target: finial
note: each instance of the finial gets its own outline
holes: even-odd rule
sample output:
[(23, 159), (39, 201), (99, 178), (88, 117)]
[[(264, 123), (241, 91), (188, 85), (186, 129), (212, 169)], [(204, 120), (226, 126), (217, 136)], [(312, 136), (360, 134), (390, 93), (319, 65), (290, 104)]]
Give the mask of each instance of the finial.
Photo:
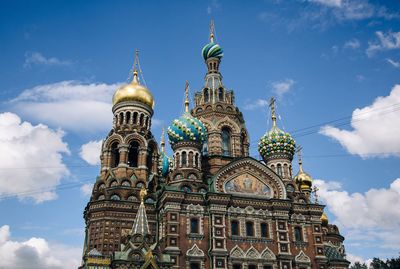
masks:
[(273, 97), (271, 97), (269, 101), (269, 106), (271, 110), (271, 116), (273, 124), (273, 127), (276, 127), (276, 121), (275, 108), (276, 110), (275, 105), (276, 99)]
[(132, 82), (135, 83), (139, 83), (138, 78), (138, 67), (137, 69), (139, 62), (139, 50), (137, 49), (136, 48), (135, 53), (134, 66), (133, 77)]
[(215, 28), (214, 21), (215, 20), (211, 19), (210, 24), (209, 31), (210, 29), (210, 42), (213, 43), (214, 43)]
[(189, 110), (189, 83), (190, 82), (186, 81), (185, 90), (185, 103), (184, 101), (185, 107), (185, 112), (187, 112), (188, 114)]
[(162, 131), (161, 140), (160, 144), (161, 146), (161, 151), (164, 152), (165, 152), (165, 131), (163, 126)]
[(145, 187), (143, 186), (141, 190), (140, 191), (140, 198), (142, 204), (144, 201), (144, 197), (147, 195), (147, 191)]
[(299, 168), (300, 172), (303, 172), (302, 161), (302, 156), (301, 152), (302, 148), (301, 146), (297, 146), (297, 147), (296, 151), (298, 156), (298, 160)]

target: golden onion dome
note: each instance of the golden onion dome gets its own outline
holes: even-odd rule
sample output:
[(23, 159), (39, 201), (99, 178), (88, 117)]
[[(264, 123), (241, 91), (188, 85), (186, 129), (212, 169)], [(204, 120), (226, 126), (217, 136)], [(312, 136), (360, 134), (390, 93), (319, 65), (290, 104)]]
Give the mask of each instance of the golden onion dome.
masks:
[(152, 94), (149, 89), (139, 83), (137, 76), (138, 76), (137, 72), (135, 69), (133, 76), (133, 78), (131, 82), (118, 88), (114, 94), (113, 97), (113, 105), (115, 105), (121, 102), (128, 101), (137, 101), (145, 104), (151, 107), (152, 108), (154, 108), (154, 99)]
[(301, 155), (299, 151), (299, 171), (297, 174), (294, 178), (295, 182), (299, 185), (300, 189), (303, 190), (311, 189), (312, 185), (312, 181), (313, 181), (311, 176), (303, 170), (302, 163)]
[(324, 213), (323, 213), (320, 219), (322, 221), (322, 225), (326, 226), (327, 225), (329, 221), (327, 215)]

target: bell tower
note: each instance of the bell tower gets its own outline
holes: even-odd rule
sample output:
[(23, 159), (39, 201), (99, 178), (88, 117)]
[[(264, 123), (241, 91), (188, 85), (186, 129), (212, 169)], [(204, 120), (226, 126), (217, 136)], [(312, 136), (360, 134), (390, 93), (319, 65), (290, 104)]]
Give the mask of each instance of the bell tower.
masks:
[(234, 92), (226, 88), (222, 82), (222, 75), (219, 68), (223, 55), (223, 51), (219, 44), (215, 43), (215, 29), (214, 22), (211, 20), (210, 29), (210, 42), (203, 47), (202, 54), (207, 70), (205, 77), (205, 82), (202, 90), (195, 94), (195, 106), (192, 111), (193, 116), (201, 120), (205, 125), (207, 129), (208, 137), (203, 148), (204, 163), (203, 167), (207, 173), (211, 175), (224, 165), (230, 162), (233, 158), (249, 156), (249, 137), (242, 114), (236, 106)]
[[(121, 240), (129, 232), (136, 214), (140, 205), (139, 193), (142, 188), (148, 189), (150, 200), (156, 187), (154, 183), (158, 177), (158, 167), (159, 153), (158, 146), (150, 129), (154, 103), (153, 95), (147, 87), (141, 83), (139, 76), (141, 72), (138, 54), (136, 50), (132, 80), (128, 83), (119, 87), (114, 93), (112, 101), (113, 124), (110, 132), (103, 142), (101, 152), (101, 170), (94, 186), (90, 200), (85, 209), (84, 216), (86, 224), (86, 230), (85, 251), (88, 252), (94, 249), (104, 255), (109, 255), (116, 251), (120, 250)], [(149, 228), (155, 235), (156, 228), (155, 211), (149, 210)]]

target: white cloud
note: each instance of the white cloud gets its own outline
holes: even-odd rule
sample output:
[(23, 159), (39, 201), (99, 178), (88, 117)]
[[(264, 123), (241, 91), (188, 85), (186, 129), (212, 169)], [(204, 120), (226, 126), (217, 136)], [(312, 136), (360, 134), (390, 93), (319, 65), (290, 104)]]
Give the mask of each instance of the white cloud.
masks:
[(39, 52), (28, 52), (26, 53), (25, 54), (25, 61), (23, 66), (26, 68), (32, 67), (34, 65), (56, 66), (65, 66), (72, 65), (72, 62), (70, 61), (65, 60), (61, 60), (55, 57), (51, 57), (47, 58), (44, 56)]
[(85, 196), (90, 196), (92, 193), (93, 188), (93, 184), (91, 183), (86, 183), (88, 184), (83, 184), (80, 189), (82, 194)]
[(391, 64), (392, 66), (396, 68), (400, 68), (400, 62), (394, 61), (396, 60), (388, 59), (387, 58), (387, 62)]
[(345, 43), (343, 47), (345, 48), (352, 49), (357, 49), (361, 47), (360, 43), (358, 39), (352, 39), (345, 42)]
[(388, 31), (390, 32), (385, 33), (381, 31), (378, 31), (375, 33), (378, 39), (378, 40), (371, 42), (369, 42), (369, 45), (366, 51), (366, 53), (369, 57), (373, 56), (376, 52), (396, 49), (400, 49), (400, 32), (394, 32)]
[(207, 7), (207, 14), (210, 15), (213, 13), (215, 13), (216, 10), (220, 8), (221, 5), (219, 1), (217, 0), (211, 0), (209, 5)]
[(310, 2), (319, 3), (317, 4), (325, 5), (331, 7), (340, 7), (342, 4), (342, 0), (310, 0)]
[(55, 199), (57, 196), (54, 190), (60, 182), (62, 177), (66, 176), (70, 173), (62, 160), (62, 154), (69, 154), (68, 146), (62, 139), (64, 134), (61, 130), (55, 131), (42, 124), (34, 126), (28, 122), (21, 122), (21, 120), (16, 114), (10, 113), (0, 113), (0, 167), (1, 171), (0, 176), (0, 197), (16, 196), (21, 199), (28, 198), (32, 198), (38, 203)]
[(286, 79), (284, 80), (271, 83), (272, 91), (275, 94), (279, 97), (283, 97), (282, 96), (290, 91), (295, 83), (295, 81), (291, 79)]
[(24, 90), (22, 93), (10, 102), (14, 110), (19, 112), (24, 116), (53, 126), (60, 127), (64, 129), (79, 132), (83, 131), (88, 132), (105, 131), (111, 128), (112, 124), (112, 114), (111, 110), (112, 102), (112, 95), (120, 84), (94, 84), (85, 84), (74, 81), (63, 81), (57, 83), (37, 86), (31, 89)]
[(254, 101), (248, 101), (244, 104), (243, 108), (246, 110), (254, 110), (258, 108), (268, 107), (269, 103), (269, 101), (264, 99), (258, 99)]
[[(364, 193), (350, 193), (342, 189), (341, 184), (337, 182), (326, 181), (322, 180), (316, 180), (312, 183), (319, 188), (319, 195), (323, 203), (327, 205), (327, 209), (335, 216), (334, 222), (338, 224), (343, 230), (348, 245), (351, 245), (353, 251), (357, 250), (362, 251), (365, 247), (378, 249), (382, 249), (382, 253), (386, 253), (396, 251), (400, 248), (400, 235), (398, 231), (400, 227), (400, 177), (392, 182), (388, 188), (372, 188)], [(352, 262), (362, 259), (361, 257), (349, 256)]]
[(369, 157), (373, 157), (400, 156), (400, 85), (395, 85), (392, 90), (389, 96), (379, 97), (369, 106), (360, 109), (358, 108), (353, 111), (351, 122), (352, 130), (346, 130), (327, 125), (321, 128), (320, 133), (330, 137), (338, 141), (349, 153), (358, 155), (364, 158)]
[(350, 253), (346, 253), (346, 259), (351, 262), (351, 265), (353, 265), (357, 262), (361, 263), (359, 264), (363, 264), (365, 263), (369, 268), (369, 266), (372, 261), (372, 259), (365, 260), (360, 256), (354, 255)]
[(33, 237), (24, 241), (15, 241), (10, 238), (10, 228), (7, 224), (0, 227), (0, 269), (12, 268), (15, 269), (27, 269), (31, 268), (46, 269), (64, 269), (77, 268), (80, 264), (81, 249), (77, 247), (73, 247), (55, 243), (51, 243), (44, 239)]
[(86, 161), (87, 163), (92, 165), (96, 165), (100, 164), (100, 156), (102, 143), (102, 139), (98, 141), (91, 141), (81, 146), (80, 153), (79, 153), (82, 159)]
[(342, 189), (341, 185), (336, 182), (326, 182), (322, 180), (315, 180), (314, 183), (319, 189), (319, 194), (322, 200), (327, 204), (329, 211), (335, 215), (337, 221), (343, 226), (347, 228), (363, 229), (368, 228), (374, 228), (391, 229), (400, 228), (400, 177), (392, 182), (389, 188), (376, 189), (372, 188), (365, 193), (354, 193), (350, 194)]

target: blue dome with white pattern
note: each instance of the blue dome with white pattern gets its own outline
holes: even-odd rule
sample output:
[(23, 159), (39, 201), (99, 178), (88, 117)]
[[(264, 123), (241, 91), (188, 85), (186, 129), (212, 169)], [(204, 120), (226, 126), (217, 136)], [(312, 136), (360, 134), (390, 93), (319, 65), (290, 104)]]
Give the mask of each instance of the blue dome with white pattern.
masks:
[(203, 123), (198, 119), (192, 116), (190, 113), (186, 112), (179, 119), (175, 119), (172, 123), (170, 127), (168, 127), (168, 133), (169, 141), (172, 146), (179, 142), (195, 142), (201, 144), (206, 140), (207, 136), (207, 131)]
[(223, 57), (223, 50), (220, 46), (220, 45), (213, 42), (211, 42), (204, 46), (202, 50), (202, 55), (205, 61), (206, 60), (209, 58), (219, 58), (219, 59)]

